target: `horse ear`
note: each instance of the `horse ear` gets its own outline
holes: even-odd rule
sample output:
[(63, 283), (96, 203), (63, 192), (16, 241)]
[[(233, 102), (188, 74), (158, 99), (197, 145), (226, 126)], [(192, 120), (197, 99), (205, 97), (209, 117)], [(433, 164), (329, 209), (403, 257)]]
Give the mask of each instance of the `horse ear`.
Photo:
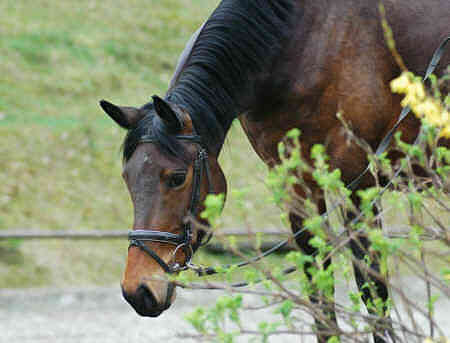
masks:
[(152, 96), (153, 102), (154, 107), (157, 114), (162, 120), (168, 129), (170, 133), (175, 133), (180, 132), (183, 128), (183, 123), (176, 113), (166, 101), (155, 95)]
[(128, 130), (136, 126), (137, 122), (145, 116), (138, 108), (130, 107), (123, 107), (117, 106), (105, 100), (101, 100), (100, 105), (105, 112), (119, 125), (123, 128), (128, 129)]

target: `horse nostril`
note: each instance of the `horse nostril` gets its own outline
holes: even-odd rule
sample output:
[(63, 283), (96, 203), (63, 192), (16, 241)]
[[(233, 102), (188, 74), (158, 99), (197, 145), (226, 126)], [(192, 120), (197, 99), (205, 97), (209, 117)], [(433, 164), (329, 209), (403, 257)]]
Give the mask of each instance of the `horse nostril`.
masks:
[(152, 309), (156, 310), (158, 306), (156, 299), (150, 289), (146, 285), (142, 284), (141, 284), (137, 290), (136, 295), (138, 299), (140, 299), (143, 305), (146, 309)]
[(140, 316), (157, 317), (162, 313), (164, 309), (159, 306), (155, 297), (151, 291), (146, 285), (142, 284), (138, 288), (135, 293), (129, 294), (122, 287), (122, 292), (125, 299), (135, 310)]

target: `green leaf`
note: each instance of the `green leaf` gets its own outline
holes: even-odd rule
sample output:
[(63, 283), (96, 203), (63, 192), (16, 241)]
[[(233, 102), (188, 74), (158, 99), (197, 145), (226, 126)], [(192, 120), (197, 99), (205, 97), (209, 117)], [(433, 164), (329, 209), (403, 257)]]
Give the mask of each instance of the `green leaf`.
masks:
[(209, 194), (206, 198), (204, 202), (205, 209), (200, 215), (202, 219), (207, 219), (213, 227), (216, 226), (217, 223), (224, 206), (225, 198), (225, 194)]
[(207, 332), (206, 331), (205, 310), (202, 308), (198, 307), (192, 312), (186, 315), (185, 318), (194, 328), (196, 330), (201, 333)]
[(276, 313), (278, 313), (282, 315), (284, 319), (287, 319), (290, 315), (294, 306), (293, 302), (290, 300), (285, 300), (278, 308), (275, 312)]

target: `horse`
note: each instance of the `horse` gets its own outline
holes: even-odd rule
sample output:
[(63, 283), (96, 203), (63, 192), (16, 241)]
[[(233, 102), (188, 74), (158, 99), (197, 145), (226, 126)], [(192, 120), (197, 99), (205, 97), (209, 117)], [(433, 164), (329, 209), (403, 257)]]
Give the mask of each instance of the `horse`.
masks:
[[(207, 233), (184, 218), (191, 215), (201, 224), (208, 225), (199, 215), (207, 194), (227, 193), (226, 179), (217, 160), (233, 119), (238, 118), (252, 146), (263, 162), (271, 169), (280, 163), (277, 146), (290, 129), (301, 129), (301, 153), (311, 163), (308, 153), (314, 144), (325, 143), (331, 169), (341, 169), (343, 182), (349, 183), (365, 169), (368, 161), (365, 150), (356, 144), (349, 144), (336, 113), (340, 112), (357, 136), (364, 140), (374, 149), (395, 124), (401, 110), (400, 97), (391, 93), (388, 83), (402, 72), (385, 41), (377, 2), (372, 0), (223, 0), (190, 41), (181, 59), (165, 97), (154, 96), (142, 107), (118, 106), (102, 99), (100, 106), (118, 125), (127, 130), (123, 148), (123, 178), (128, 188), (134, 208), (134, 222), (124, 275), (121, 283), (123, 296), (140, 316), (156, 317), (169, 308), (176, 298), (176, 290), (166, 275), (188, 268), (193, 254), (207, 237)], [(450, 30), (450, 2), (446, 0), (384, 0), (387, 19), (393, 31), (398, 53), (403, 57), (409, 70), (422, 75), (434, 50)], [(364, 273), (356, 262), (354, 266), (356, 281), (366, 305), (372, 300), (372, 293), (363, 285), (368, 281), (373, 282), (379, 299), (387, 300), (389, 296), (385, 282)], [(311, 190), (309, 196), (321, 213), (327, 212), (324, 195), (309, 173), (301, 177)], [(411, 114), (399, 126), (404, 141), (413, 142), (419, 133), (420, 121)], [(356, 237), (349, 243), (356, 260), (363, 260), (370, 243), (365, 236)], [(317, 251), (310, 243), (311, 233), (304, 229), (295, 239), (304, 254), (313, 255)], [(289, 216), (293, 233), (303, 228), (303, 219), (292, 211)], [(389, 329), (381, 328), (373, 335), (376, 343), (387, 342)], [(329, 339), (320, 320), (316, 320), (318, 342), (323, 343)], [(374, 178), (367, 174), (360, 180), (359, 189), (374, 186)], [(437, 71), (439, 75), (450, 61), (450, 55), (447, 51)], [(370, 268), (379, 272), (379, 261), (376, 256), (371, 258)], [(335, 312), (327, 306), (323, 313), (336, 323)], [(308, 195), (299, 187), (294, 190), (302, 198)], [(352, 200), (357, 207), (360, 200), (352, 194)], [(348, 221), (356, 215), (348, 212)], [(310, 276), (307, 263), (304, 272)], [(329, 260), (323, 265), (326, 269), (330, 264)], [(310, 300), (318, 301), (313, 293)]]

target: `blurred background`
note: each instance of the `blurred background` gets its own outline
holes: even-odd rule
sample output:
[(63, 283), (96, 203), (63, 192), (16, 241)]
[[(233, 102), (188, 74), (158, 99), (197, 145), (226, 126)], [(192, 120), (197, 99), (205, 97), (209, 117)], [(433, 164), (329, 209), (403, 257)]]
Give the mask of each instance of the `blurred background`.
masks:
[[(0, 230), (126, 230), (132, 226), (132, 205), (121, 177), (121, 145), (125, 133), (101, 111), (97, 101), (104, 98), (120, 105), (142, 106), (154, 94), (164, 95), (179, 56), (189, 38), (217, 5), (218, 0), (137, 0), (127, 1), (111, 0), (97, 1), (1, 0), (0, 8)], [(94, 241), (24, 241), (18, 240), (0, 241), (0, 288), (118, 284), (125, 262), (127, 243), (125, 239)], [(241, 227), (246, 223), (266, 228), (280, 226), (278, 210), (266, 202), (268, 193), (264, 185), (265, 165), (259, 161), (242, 132), (239, 123), (234, 123), (221, 157), (221, 162), (227, 176), (229, 188), (249, 191), (245, 202), (233, 201), (233, 196), (228, 200), (223, 217), (223, 227), (232, 228)], [(196, 258), (208, 260), (215, 257), (204, 254)]]
[[(121, 146), (125, 133), (104, 114), (98, 105), (100, 98), (122, 105), (141, 106), (154, 94), (164, 95), (179, 56), (189, 38), (214, 9), (219, 0), (77, 0), (0, 0), (0, 232), (46, 230), (64, 231), (109, 230), (129, 230), (133, 221), (132, 205), (121, 177)], [(151, 321), (141, 318), (122, 300), (119, 285), (125, 262), (128, 243), (125, 238), (112, 240), (0, 240), (0, 332), (10, 342), (60, 341), (65, 342), (161, 341), (182, 341), (173, 331), (173, 323), (183, 330), (182, 314), (191, 310), (198, 304), (206, 305), (214, 301), (218, 293), (208, 292), (185, 293), (172, 309), (159, 318)], [(226, 175), (230, 192), (222, 218), (221, 226), (226, 229), (281, 229), (280, 211), (268, 202), (269, 193), (264, 183), (266, 168), (256, 155), (236, 122), (231, 129), (221, 156), (221, 163)], [(233, 257), (208, 252), (201, 249), (195, 261), (205, 264), (231, 262)], [(387, 219), (390, 224), (404, 223), (405, 214), (391, 213)], [(409, 282), (419, 293), (424, 288), (416, 282)], [(273, 256), (270, 261), (280, 261), (281, 257)]]

